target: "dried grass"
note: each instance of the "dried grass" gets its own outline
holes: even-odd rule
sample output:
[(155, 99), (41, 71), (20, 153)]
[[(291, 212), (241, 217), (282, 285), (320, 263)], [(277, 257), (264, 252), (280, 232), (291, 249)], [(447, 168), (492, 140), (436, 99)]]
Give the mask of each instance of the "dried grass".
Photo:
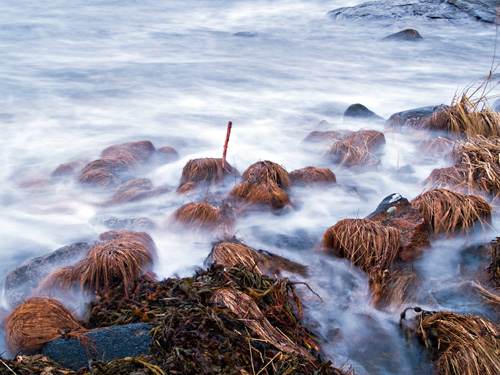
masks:
[(332, 141), (336, 141), (343, 140), (347, 136), (352, 133), (352, 131), (348, 131), (314, 131), (309, 133), (303, 141), (304, 142), (312, 142), (331, 143)]
[(114, 285), (122, 282), (127, 295), (134, 284), (134, 281), (140, 276), (150, 271), (153, 263), (153, 256), (147, 247), (142, 242), (125, 240), (119, 238), (111, 240), (107, 242), (98, 244), (91, 249), (86, 257), (75, 266), (77, 274), (79, 275), (80, 288), (89, 292), (104, 293), (109, 292)]
[[(232, 176), (239, 177), (239, 172), (228, 163), (226, 162), (222, 167), (222, 158), (201, 158), (189, 160), (183, 169), (180, 183), (177, 192), (180, 193), (190, 190), (195, 186), (202, 184), (207, 184), (212, 185), (221, 183), (226, 176)], [(190, 183), (190, 189), (186, 190), (185, 185)]]
[(118, 239), (125, 242), (140, 242), (145, 246), (155, 260), (157, 257), (157, 248), (152, 237), (147, 233), (143, 232), (112, 230), (103, 233), (99, 235), (99, 240), (104, 241), (109, 241), (113, 240)]
[(398, 308), (409, 303), (416, 290), (417, 282), (418, 282), (416, 274), (408, 270), (399, 270), (388, 275), (385, 281), (372, 287), (373, 293), (371, 302), (379, 308), (384, 308), (390, 305)]
[(45, 344), (55, 339), (62, 337), (78, 337), (87, 330), (78, 323), (68, 309), (54, 299), (42, 297), (33, 297), (28, 299), (15, 308), (7, 318), (5, 328), (7, 343), (9, 350), (14, 353), (20, 352), (27, 353), (33, 352), (41, 348)]
[(441, 375), (454, 375), (458, 374), (479, 375), (493, 375), (500, 374), (500, 332), (498, 328), (488, 321), (477, 316), (456, 314), (452, 312), (439, 312), (435, 313), (423, 312), (418, 318), (416, 324), (416, 334), (428, 348), (432, 350), (436, 358), (437, 373)]
[(296, 344), (287, 336), (271, 325), (257, 305), (251, 297), (241, 292), (228, 288), (222, 288), (215, 291), (211, 297), (214, 302), (226, 307), (234, 314), (251, 330), (262, 340), (273, 345), (278, 349), (289, 354), (297, 354), (305, 357), (309, 359), (313, 359), (310, 353)]
[(144, 140), (146, 141), (130, 142), (118, 145), (114, 145), (109, 147), (102, 151), (101, 158), (110, 159), (128, 159), (126, 160), (134, 159), (136, 164), (141, 164), (147, 161), (152, 155), (156, 151), (153, 145), (150, 141)]
[(258, 251), (241, 243), (235, 242), (221, 242), (213, 246), (212, 250), (207, 259), (207, 263), (211, 264), (213, 263), (229, 267), (233, 267), (244, 266), (253, 272), (270, 276), (279, 275), (283, 270), (303, 275), (307, 275), (307, 267), (274, 254), (262, 251)]
[(112, 173), (104, 169), (100, 168), (95, 169), (87, 168), (80, 174), (79, 181), (82, 183), (98, 187), (106, 188), (111, 187), (115, 187), (120, 184), (120, 180)]
[(213, 206), (205, 202), (191, 202), (182, 206), (175, 211), (172, 216), (175, 222), (182, 224), (182, 226), (188, 229), (196, 231), (201, 230), (213, 230), (224, 224), (229, 224), (229, 222), (222, 212), (221, 208)]
[(380, 164), (380, 159), (377, 157), (365, 147), (360, 147), (353, 145), (351, 141), (347, 140), (343, 140), (345, 141), (333, 142), (325, 152), (325, 156), (334, 163), (346, 168), (376, 166)]
[(62, 292), (68, 295), (68, 296), (72, 295), (74, 287), (78, 284), (79, 280), (79, 276), (74, 266), (68, 266), (59, 269), (49, 274), (42, 280), (37, 288), (33, 293), (33, 295), (44, 296), (49, 296), (56, 292)]
[(397, 256), (400, 248), (400, 236), (399, 231), (395, 228), (383, 226), (375, 222), (368, 219), (344, 219), (326, 230), (322, 238), (322, 246), (326, 251), (347, 259), (354, 265), (368, 273), (372, 273), (377, 270), (386, 270), (390, 268)]
[(434, 189), (418, 196), (410, 202), (421, 214), (428, 223), (434, 236), (444, 235), (450, 237), (470, 232), (477, 222), (483, 226), (491, 221), (491, 207), (483, 198), (473, 195), (468, 195), (444, 189)]
[(244, 172), (242, 176), (243, 182), (248, 182), (251, 184), (265, 184), (269, 185), (274, 184), (285, 191), (291, 187), (290, 177), (287, 171), (279, 164), (267, 160), (257, 162), (248, 167)]
[(443, 157), (447, 155), (451, 150), (453, 146), (453, 142), (448, 139), (441, 137), (426, 139), (420, 142), (417, 149), (419, 153), (428, 156), (439, 157)]
[(287, 193), (274, 182), (256, 183), (252, 183), (249, 181), (245, 181), (235, 186), (229, 193), (229, 196), (234, 199), (236, 203), (243, 203), (250, 206), (266, 206), (275, 210), (280, 210), (286, 207), (293, 207), (293, 206)]
[(427, 121), (425, 125), (429, 130), (444, 131), (449, 133), (471, 137), (477, 136), (492, 137), (496, 137), (500, 136), (500, 114), (483, 105), (480, 109), (486, 98), (482, 97), (476, 100), (471, 98), (466, 91), (459, 96), (455, 96), (450, 107), (440, 109), (433, 114)]
[(336, 185), (336, 178), (334, 173), (330, 169), (326, 168), (320, 168), (312, 166), (309, 166), (304, 168), (295, 170), (290, 173), (290, 177), (291, 181), (294, 186), (322, 185)]

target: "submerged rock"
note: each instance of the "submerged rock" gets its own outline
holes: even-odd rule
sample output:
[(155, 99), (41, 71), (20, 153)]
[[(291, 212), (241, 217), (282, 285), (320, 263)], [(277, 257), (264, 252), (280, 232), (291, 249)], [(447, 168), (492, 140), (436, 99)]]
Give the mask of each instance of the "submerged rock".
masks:
[(344, 116), (344, 120), (346, 120), (346, 118), (351, 119), (361, 119), (380, 120), (384, 120), (384, 119), (363, 105), (358, 103), (349, 106), (346, 110), (343, 115)]
[(419, 34), (417, 30), (411, 29), (406, 29), (401, 31), (387, 36), (388, 37), (382, 38), (385, 40), (393, 40), (412, 41), (418, 41), (423, 39), (421, 35)]
[(98, 241), (92, 241), (90, 242), (76, 243), (62, 247), (47, 255), (28, 260), (12, 270), (7, 274), (4, 287), (5, 295), (6, 300), (9, 306), (14, 307), (20, 303), (35, 290), (42, 279), (54, 270), (61, 267), (74, 264), (83, 258), (92, 247), (98, 243)]
[(392, 114), (386, 122), (385, 125), (386, 128), (393, 128), (403, 130), (419, 130), (424, 128), (426, 120), (432, 116), (436, 111), (439, 111), (447, 107), (446, 105), (440, 105), (436, 106), (429, 106), (416, 108), (403, 111)]

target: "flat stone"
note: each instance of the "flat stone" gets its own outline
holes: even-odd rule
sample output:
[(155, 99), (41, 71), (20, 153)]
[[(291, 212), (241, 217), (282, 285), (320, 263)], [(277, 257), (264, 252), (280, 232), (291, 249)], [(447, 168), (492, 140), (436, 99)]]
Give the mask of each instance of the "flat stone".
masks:
[(77, 370), (83, 367), (88, 367), (90, 360), (110, 361), (115, 359), (119, 359), (149, 354), (149, 347), (152, 343), (152, 338), (149, 332), (155, 325), (145, 323), (137, 323), (120, 326), (115, 326), (92, 330), (82, 335), (90, 340), (91, 346), (86, 348), (81, 341), (74, 338), (65, 339), (60, 338), (47, 343), (43, 349), (43, 354), (53, 360), (62, 364), (66, 367), (73, 370)]
[(404, 198), (399, 194), (395, 193), (388, 196), (379, 204), (375, 211), (366, 217), (366, 218), (386, 226), (390, 226), (400, 230), (401, 246), (400, 258), (406, 262), (410, 262), (417, 258), (422, 252), (426, 248), (430, 247), (430, 243), (427, 224), (417, 209), (414, 208), (406, 198)]

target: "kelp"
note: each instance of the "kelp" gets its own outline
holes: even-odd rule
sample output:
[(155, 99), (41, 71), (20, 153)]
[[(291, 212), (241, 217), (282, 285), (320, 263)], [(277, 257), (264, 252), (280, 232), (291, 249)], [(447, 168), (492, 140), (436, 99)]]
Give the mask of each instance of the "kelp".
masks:
[[(133, 294), (124, 299), (120, 287), (106, 298), (93, 302), (88, 321), (90, 326), (95, 327), (142, 322), (157, 323), (156, 327), (151, 331), (153, 342), (149, 355), (141, 359), (143, 364), (135, 364), (143, 369), (146, 363), (157, 366), (154, 371), (149, 367), (147, 373), (163, 373), (247, 374), (345, 374), (346, 372), (332, 368), (329, 362), (323, 363), (320, 358), (318, 344), (312, 333), (300, 323), (302, 306), (294, 291), (293, 284), (287, 279), (274, 279), (251, 271), (243, 267), (223, 267), (214, 265), (207, 270), (197, 272), (193, 278), (169, 279), (158, 282), (145, 279), (140, 280)], [(255, 316), (247, 316), (237, 301), (243, 301), (255, 311)], [(295, 350), (284, 350), (280, 345), (287, 340), (295, 346)], [(107, 374), (112, 372), (95, 372), (99, 374)], [(130, 362), (122, 365), (131, 366)]]

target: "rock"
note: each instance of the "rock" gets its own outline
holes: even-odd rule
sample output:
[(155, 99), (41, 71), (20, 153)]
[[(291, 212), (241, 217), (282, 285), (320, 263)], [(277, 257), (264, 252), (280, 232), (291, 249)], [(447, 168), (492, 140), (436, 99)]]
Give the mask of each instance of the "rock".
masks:
[(357, 104), (353, 104), (349, 106), (346, 110), (343, 115), (344, 116), (344, 120), (346, 120), (346, 118), (362, 119), (379, 120), (384, 120), (384, 119), (373, 112), (363, 105), (358, 103)]
[(145, 178), (138, 178), (129, 180), (122, 184), (111, 199), (104, 204), (107, 205), (111, 205), (120, 204), (142, 200), (170, 192), (167, 188), (154, 188), (152, 183), (149, 179)]
[(320, 186), (336, 186), (336, 176), (330, 169), (326, 168), (322, 168), (311, 166), (307, 167), (303, 168), (292, 171), (289, 175), (293, 186), (311, 186), (315, 185)]
[(83, 334), (84, 337), (90, 339), (91, 346), (86, 348), (80, 341), (74, 338), (65, 339), (61, 338), (52, 341), (46, 344), (43, 350), (44, 355), (57, 362), (64, 364), (65, 367), (74, 370), (89, 366), (89, 361), (94, 360), (109, 361), (115, 359), (119, 359), (149, 354), (149, 347), (152, 342), (152, 338), (149, 332), (154, 326), (150, 324), (142, 323), (136, 323), (126, 325), (108, 327), (100, 329), (96, 329)]
[(145, 218), (123, 218), (100, 216), (98, 216), (93, 218), (90, 222), (91, 225), (100, 225), (105, 227), (110, 230), (122, 230), (129, 231), (146, 232), (157, 228), (156, 224), (152, 220)]
[(51, 177), (62, 177), (67, 176), (74, 175), (82, 169), (87, 163), (88, 162), (82, 161), (74, 161), (67, 163), (61, 164), (51, 173)]
[(157, 150), (157, 154), (158, 160), (159, 158), (162, 163), (170, 163), (175, 161), (179, 159), (179, 155), (177, 151), (177, 150), (172, 147), (166, 146), (160, 148)]
[(448, 107), (445, 105), (440, 105), (436, 106), (429, 106), (416, 108), (395, 113), (391, 115), (385, 124), (385, 128), (398, 128), (403, 131), (408, 130), (420, 130), (424, 128), (426, 120), (432, 116), (434, 112), (441, 111)]
[(417, 209), (414, 208), (407, 199), (398, 194), (391, 194), (382, 201), (378, 206), (375, 211), (366, 217), (372, 221), (376, 221), (383, 225), (394, 227), (400, 230), (401, 246), (400, 258), (406, 262), (411, 262), (420, 255), (425, 248), (430, 247), (430, 243), (427, 224)]
[(99, 242), (97, 241), (76, 243), (66, 246), (60, 248), (47, 255), (28, 260), (12, 270), (7, 274), (4, 287), (6, 301), (10, 307), (14, 307), (23, 301), (38, 285), (43, 278), (56, 269), (69, 265), (75, 264), (84, 257), (91, 248)]
[(423, 39), (421, 35), (416, 30), (412, 29), (406, 29), (399, 32), (390, 35), (382, 39), (387, 40), (393, 40), (412, 41), (419, 41)]
[(497, 3), (493, 0), (448, 0), (444, 1), (428, 0), (387, 0), (385, 1), (371, 1), (352, 7), (344, 7), (333, 10), (328, 13), (332, 18), (340, 20), (360, 20), (383, 21), (391, 23), (395, 21), (422, 20), (448, 20), (452, 21), (477, 20), (491, 23), (495, 23)]
[(303, 142), (319, 143), (324, 143), (329, 144), (333, 141), (339, 141), (344, 139), (348, 136), (354, 132), (347, 130), (341, 130), (339, 131), (312, 131), (304, 138)]
[(242, 32), (237, 32), (232, 34), (233, 36), (247, 38), (253, 38), (259, 35), (255, 32), (241, 31)]

